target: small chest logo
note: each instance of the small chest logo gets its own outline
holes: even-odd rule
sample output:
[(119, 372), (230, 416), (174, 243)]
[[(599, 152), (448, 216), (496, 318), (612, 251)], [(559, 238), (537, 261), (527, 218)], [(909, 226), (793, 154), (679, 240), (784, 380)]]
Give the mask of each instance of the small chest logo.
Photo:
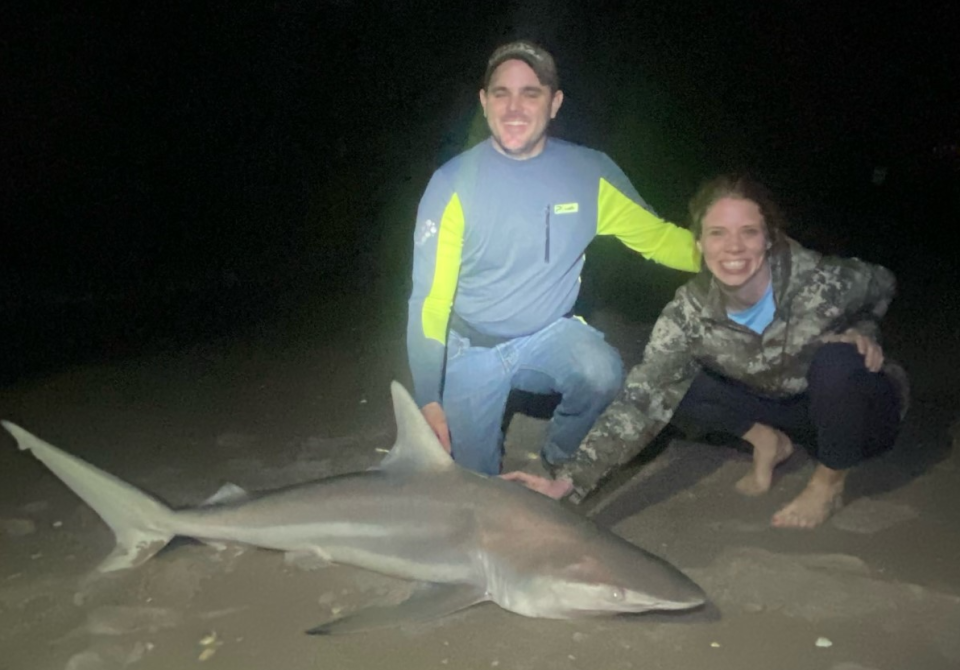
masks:
[(553, 209), (553, 213), (557, 215), (566, 214), (576, 213), (579, 211), (579, 207), (578, 203), (566, 203), (554, 205)]

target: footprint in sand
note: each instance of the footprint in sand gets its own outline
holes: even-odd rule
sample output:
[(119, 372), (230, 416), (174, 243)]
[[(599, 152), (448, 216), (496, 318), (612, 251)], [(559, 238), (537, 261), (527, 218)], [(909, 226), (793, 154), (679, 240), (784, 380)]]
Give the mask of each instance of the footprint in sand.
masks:
[(867, 498), (861, 498), (846, 506), (833, 516), (831, 522), (833, 526), (845, 531), (863, 534), (872, 534), (918, 517), (918, 512), (912, 506), (884, 501), (880, 501)]

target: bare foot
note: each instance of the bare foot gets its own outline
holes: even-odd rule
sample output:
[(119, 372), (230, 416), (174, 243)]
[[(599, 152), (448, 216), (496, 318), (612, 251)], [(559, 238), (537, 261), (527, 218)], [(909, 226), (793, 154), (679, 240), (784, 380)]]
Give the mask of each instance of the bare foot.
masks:
[(771, 523), (774, 527), (785, 528), (814, 528), (822, 524), (830, 515), (841, 507), (846, 471), (831, 470), (822, 465), (818, 465), (808, 485), (800, 495), (773, 516)]
[(747, 496), (757, 496), (767, 492), (771, 488), (773, 472), (776, 466), (788, 459), (795, 449), (789, 437), (782, 432), (763, 424), (754, 424), (743, 438), (753, 446), (753, 466), (751, 472), (744, 476), (736, 485), (737, 491)]

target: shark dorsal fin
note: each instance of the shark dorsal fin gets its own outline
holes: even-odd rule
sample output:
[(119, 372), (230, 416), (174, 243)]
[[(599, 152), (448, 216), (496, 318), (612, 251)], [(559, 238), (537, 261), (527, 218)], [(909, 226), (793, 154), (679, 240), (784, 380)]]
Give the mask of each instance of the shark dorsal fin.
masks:
[(397, 437), (393, 447), (380, 464), (379, 469), (400, 470), (426, 470), (443, 469), (453, 467), (453, 462), (449, 454), (445, 451), (414, 400), (400, 383), (392, 381), (391, 390), (397, 427)]

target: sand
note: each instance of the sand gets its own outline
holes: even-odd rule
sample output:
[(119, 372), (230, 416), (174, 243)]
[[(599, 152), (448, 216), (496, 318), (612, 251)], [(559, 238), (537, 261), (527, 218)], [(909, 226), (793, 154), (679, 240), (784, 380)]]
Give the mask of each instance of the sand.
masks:
[[(702, 585), (711, 600), (706, 608), (691, 613), (561, 621), (527, 619), (486, 603), (432, 624), (343, 637), (313, 638), (303, 631), (352, 608), (396, 601), (410, 590), (405, 582), (349, 567), (323, 566), (264, 550), (214, 547), (179, 541), (139, 569), (92, 581), (84, 579), (111, 547), (111, 533), (93, 513), (35, 460), (17, 451), (8, 436), (0, 436), (0, 547), (0, 670), (180, 669), (190, 667), (246, 669), (599, 668), (842, 670), (944, 669), (960, 667), (960, 475), (951, 424), (958, 414), (956, 386), (936, 351), (947, 330), (901, 327), (888, 342), (914, 373), (915, 401), (895, 450), (850, 475), (845, 508), (815, 532), (771, 529), (769, 517), (802, 489), (813, 464), (800, 453), (779, 470), (771, 493), (755, 500), (742, 497), (732, 487), (749, 465), (745, 453), (676, 438), (654, 459), (626, 471), (578, 510), (681, 568)], [(389, 380), (408, 381), (402, 338), (402, 308), (348, 310), (344, 304), (329, 304), (326, 313), (356, 317), (333, 326), (287, 322), (268, 329), (181, 349), (67, 367), (0, 388), (0, 414), (178, 507), (198, 504), (227, 480), (256, 491), (366, 468), (379, 460), (394, 438)], [(508, 468), (525, 467), (533, 458), (545, 424), (539, 417), (515, 414), (508, 435)], [(649, 326), (599, 312), (594, 319), (630, 363), (637, 361)]]

